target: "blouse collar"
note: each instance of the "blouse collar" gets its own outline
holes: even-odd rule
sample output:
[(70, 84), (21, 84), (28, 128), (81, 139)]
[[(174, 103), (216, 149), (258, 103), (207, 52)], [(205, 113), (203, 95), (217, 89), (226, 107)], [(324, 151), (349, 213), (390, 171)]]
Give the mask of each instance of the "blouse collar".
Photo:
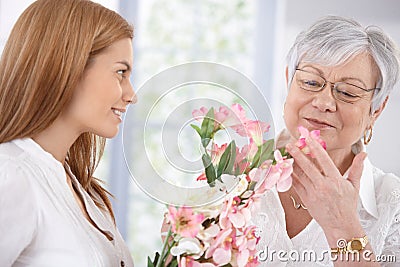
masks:
[(44, 161), (51, 168), (59, 171), (61, 168), (64, 173), (64, 169), (62, 163), (55, 159), (53, 155), (46, 151), (37, 143), (32, 139), (30, 138), (24, 138), (22, 139), (16, 139), (12, 141), (13, 143), (31, 155), (33, 159), (39, 159), (40, 161)]
[[(376, 201), (375, 186), (374, 178), (373, 173), (373, 167), (368, 157), (364, 161), (363, 171), (360, 182), (360, 188), (359, 195), (363, 206), (367, 212), (376, 218), (378, 218), (378, 213)], [(352, 150), (354, 154), (358, 154), (362, 151), (367, 151), (361, 140), (360, 140), (355, 144), (353, 145)], [(344, 177), (347, 179), (349, 171), (348, 169), (344, 175)]]

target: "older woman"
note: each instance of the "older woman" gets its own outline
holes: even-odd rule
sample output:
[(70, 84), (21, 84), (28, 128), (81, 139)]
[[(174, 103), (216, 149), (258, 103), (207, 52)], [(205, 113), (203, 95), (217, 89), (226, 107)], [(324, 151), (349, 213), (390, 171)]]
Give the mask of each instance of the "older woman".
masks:
[[(397, 48), (391, 39), (377, 27), (364, 28), (353, 20), (330, 16), (321, 19), (304, 32), (300, 33), (289, 53), (286, 72), (287, 83), (289, 88), (284, 110), (284, 118), (287, 129), (278, 138), (280, 146), (284, 145), (295, 160), (292, 189), (284, 193), (268, 192), (263, 199), (261, 210), (256, 219), (262, 237), (259, 248), (259, 260), (269, 266), (377, 266), (396, 263), (377, 263), (380, 257), (393, 262), (393, 254), (400, 262), (400, 179), (392, 174), (386, 174), (371, 164), (364, 150), (371, 138), (374, 124), (383, 110), (399, 75), (399, 57)], [(312, 137), (305, 140), (314, 157), (307, 156), (295, 146), (295, 140), (299, 137), (298, 126), (302, 126), (310, 130), (319, 130), (327, 145), (326, 151)]]

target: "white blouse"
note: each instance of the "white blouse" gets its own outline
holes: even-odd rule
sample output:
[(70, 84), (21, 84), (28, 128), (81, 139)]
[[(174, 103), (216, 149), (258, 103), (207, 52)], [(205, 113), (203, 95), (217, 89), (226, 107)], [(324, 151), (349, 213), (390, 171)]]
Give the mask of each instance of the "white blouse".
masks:
[(40, 267), (53, 266), (108, 266), (133, 266), (132, 258), (121, 236), (108, 213), (99, 209), (74, 176), (69, 172), (74, 185), (82, 196), (87, 211), (90, 217), (97, 226), (112, 237), (112, 242), (88, 221), (83, 214), (67, 182), (65, 170), (61, 163), (43, 149), (30, 138), (26, 138), (0, 144), (0, 266), (36, 266)]
[[(259, 233), (261, 237), (258, 247), (258, 256), (263, 266), (333, 266), (330, 256), (330, 248), (322, 229), (314, 219), (296, 236), (290, 239), (286, 230), (285, 214), (276, 190), (270, 190), (264, 196), (254, 218), (254, 222), (259, 228)], [(364, 167), (360, 183), (360, 196), (358, 206), (358, 212), (362, 226), (366, 233), (375, 254), (380, 260), (381, 266), (400, 266), (400, 179), (392, 174), (387, 174), (372, 165), (367, 157), (364, 162)], [(363, 257), (362, 252), (359, 257)], [(364, 256), (368, 258), (369, 254)]]

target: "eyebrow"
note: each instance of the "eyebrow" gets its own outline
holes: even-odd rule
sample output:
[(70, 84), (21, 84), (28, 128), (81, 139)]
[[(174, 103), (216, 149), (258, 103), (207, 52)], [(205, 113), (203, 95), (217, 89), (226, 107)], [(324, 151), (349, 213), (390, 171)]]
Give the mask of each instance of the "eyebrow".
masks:
[(126, 66), (128, 71), (131, 71), (132, 69), (131, 65), (127, 62), (129, 61), (121, 60), (123, 61), (118, 61), (115, 63), (121, 64)]
[[(351, 80), (355, 80), (360, 82), (365, 87), (363, 88), (367, 88), (366, 84), (361, 79), (353, 77), (342, 77), (341, 79), (342, 81)], [(311, 65), (305, 65), (301, 68), (303, 68), (307, 67), (312, 68), (317, 71), (318, 71), (318, 72), (321, 77), (326, 75), (323, 72), (323, 71), (316, 67)], [(326, 79), (325, 77), (322, 78)]]

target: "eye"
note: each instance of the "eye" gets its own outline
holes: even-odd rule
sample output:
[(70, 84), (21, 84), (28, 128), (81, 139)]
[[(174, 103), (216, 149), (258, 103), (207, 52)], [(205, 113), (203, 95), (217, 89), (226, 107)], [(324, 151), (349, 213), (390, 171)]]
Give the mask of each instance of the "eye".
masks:
[(119, 78), (121, 81), (126, 78), (127, 78), (127, 69), (121, 69), (116, 72), (117, 73)]
[(344, 83), (339, 83), (335, 85), (336, 92), (337, 94), (344, 98), (351, 99), (355, 99), (360, 98), (363, 94), (363, 90), (353, 85)]
[(302, 82), (306, 85), (313, 87), (319, 87), (320, 85), (317, 81), (311, 80), (305, 80)]
[(126, 69), (121, 69), (117, 71), (118, 74), (124, 76), (127, 71)]
[(344, 97), (351, 98), (357, 98), (358, 96), (353, 94), (346, 91), (338, 90), (337, 88), (337, 91), (336, 89), (337, 93), (343, 95)]
[(318, 89), (322, 87), (322, 84), (315, 80), (303, 79), (304, 80), (300, 80), (301, 86), (302, 88), (307, 89)]

